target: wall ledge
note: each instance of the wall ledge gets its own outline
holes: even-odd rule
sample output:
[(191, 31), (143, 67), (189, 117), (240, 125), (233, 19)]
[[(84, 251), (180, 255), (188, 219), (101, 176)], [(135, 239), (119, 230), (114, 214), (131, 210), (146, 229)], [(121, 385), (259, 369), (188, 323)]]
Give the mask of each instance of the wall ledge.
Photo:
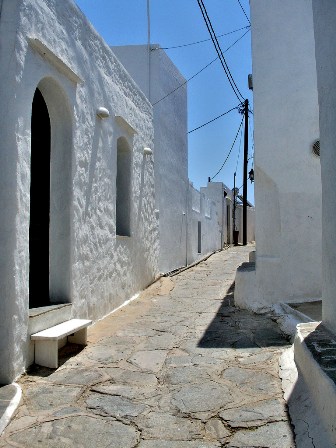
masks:
[(121, 126), (128, 134), (133, 135), (137, 134), (137, 132), (123, 117), (119, 115), (115, 115), (115, 120), (119, 126)]
[(77, 84), (83, 84), (84, 82), (69, 66), (66, 62), (65, 62), (58, 56), (39, 39), (34, 37), (28, 37), (28, 42), (31, 48), (37, 52), (41, 57), (45, 59), (59, 71), (67, 77), (73, 82)]

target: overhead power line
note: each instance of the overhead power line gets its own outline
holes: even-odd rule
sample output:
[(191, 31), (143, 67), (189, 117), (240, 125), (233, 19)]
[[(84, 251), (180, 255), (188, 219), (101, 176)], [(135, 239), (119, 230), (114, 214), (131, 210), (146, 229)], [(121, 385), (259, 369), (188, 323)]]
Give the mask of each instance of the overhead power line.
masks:
[(237, 159), (235, 172), (237, 172), (238, 164), (240, 156), (241, 147), (242, 139), (242, 129), (241, 127), (240, 136), (239, 149)]
[(203, 0), (197, 0), (204, 20), (218, 56), (231, 87), (237, 98), (240, 101), (245, 100), (241, 93), (237, 85), (234, 80), (223, 54), (215, 33), (210, 19), (208, 15), (207, 11), (203, 2)]
[(247, 31), (246, 31), (237, 39), (228, 47), (222, 52), (225, 53), (229, 50), (241, 40), (250, 30), (250, 28), (248, 28)]
[(237, 0), (246, 18), (249, 23), (250, 24), (251, 24), (249, 19), (240, 1), (241, 0)]
[[(196, 73), (185, 81), (159, 100), (152, 104), (154, 106), (175, 92), (186, 84), (202, 72), (212, 64), (219, 59), (217, 55), (217, 57), (211, 61)], [(228, 51), (242, 39), (250, 30), (249, 28), (245, 33), (236, 40), (228, 47), (224, 50), (224, 54)]]
[(236, 135), (234, 139), (233, 143), (227, 156), (220, 168), (216, 173), (211, 179), (212, 180), (219, 174), (225, 165), (234, 147), (237, 140), (238, 136), (240, 132), (240, 130), (244, 121), (244, 116), (241, 121)]
[(180, 88), (186, 84), (195, 77), (202, 72), (217, 60), (218, 60), (218, 57), (217, 57), (214, 59), (200, 70), (192, 76), (185, 81), (170, 92), (159, 100), (152, 104), (154, 106), (169, 96), (175, 92)]
[(205, 123), (195, 128), (188, 132), (188, 134), (189, 134), (201, 128), (202, 128), (218, 119), (226, 115), (232, 111), (237, 109), (240, 106), (235, 106), (237, 107), (234, 107), (220, 115)]
[[(207, 39), (197, 41), (190, 43), (183, 44), (174, 46), (166, 47), (155, 47), (151, 49), (151, 51), (162, 50), (178, 49), (179, 48), (190, 46), (202, 43), (211, 41), (211, 38)], [(248, 24), (247, 26), (225, 33), (216, 36), (219, 38), (244, 30), (251, 27)]]

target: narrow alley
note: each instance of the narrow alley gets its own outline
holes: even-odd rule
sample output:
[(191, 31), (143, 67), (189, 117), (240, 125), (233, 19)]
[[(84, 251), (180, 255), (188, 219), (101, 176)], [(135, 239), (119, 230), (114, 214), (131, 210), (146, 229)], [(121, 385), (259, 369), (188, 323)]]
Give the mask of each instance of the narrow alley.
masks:
[(142, 293), (136, 300), (89, 328), (89, 345), (75, 356), (70, 356), (69, 347), (64, 351), (60, 369), (55, 370), (35, 367), (18, 381), (24, 392), (21, 405), (0, 439), (0, 447), (87, 448), (113, 447), (120, 448), (176, 448), (255, 447), (289, 448), (295, 446), (278, 372), (280, 354), (290, 345), (271, 318), (237, 309), (233, 306), (233, 284), (237, 266), (247, 259), (251, 246), (230, 248), (214, 255), (197, 265), (174, 276), (163, 278)]

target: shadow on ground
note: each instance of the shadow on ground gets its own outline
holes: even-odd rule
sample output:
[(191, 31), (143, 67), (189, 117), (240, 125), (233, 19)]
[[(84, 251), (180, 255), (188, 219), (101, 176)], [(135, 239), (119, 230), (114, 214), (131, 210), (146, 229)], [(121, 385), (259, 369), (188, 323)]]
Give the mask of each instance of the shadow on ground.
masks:
[(273, 321), (269, 315), (263, 314), (256, 314), (249, 311), (236, 308), (234, 304), (234, 281), (226, 294), (217, 313), (206, 330), (199, 342), (197, 347), (206, 348), (234, 348), (239, 349), (248, 348), (290, 346), (291, 344), (289, 338), (281, 332), (276, 322)]
[[(74, 356), (80, 353), (85, 347), (85, 346), (72, 343), (66, 343), (68, 344), (59, 350), (59, 368), (67, 361)], [(32, 364), (27, 370), (27, 374), (31, 376), (42, 377), (47, 377), (54, 373), (56, 369), (40, 366), (36, 364)]]

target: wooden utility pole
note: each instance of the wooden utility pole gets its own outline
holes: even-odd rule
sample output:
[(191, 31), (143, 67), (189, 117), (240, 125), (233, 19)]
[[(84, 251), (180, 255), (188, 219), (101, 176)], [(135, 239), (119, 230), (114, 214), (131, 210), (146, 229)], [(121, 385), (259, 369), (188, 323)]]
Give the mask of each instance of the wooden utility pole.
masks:
[(244, 133), (244, 157), (243, 180), (243, 245), (247, 245), (247, 182), (248, 160), (248, 120), (249, 104), (248, 99), (246, 99), (244, 105), (245, 128)]
[(234, 179), (233, 198), (233, 242), (236, 247), (238, 245), (239, 233), (236, 228), (236, 210), (237, 200), (236, 181), (236, 172), (234, 172)]
[(236, 171), (234, 174), (234, 180), (233, 197), (234, 201), (233, 202), (233, 231), (236, 231)]

